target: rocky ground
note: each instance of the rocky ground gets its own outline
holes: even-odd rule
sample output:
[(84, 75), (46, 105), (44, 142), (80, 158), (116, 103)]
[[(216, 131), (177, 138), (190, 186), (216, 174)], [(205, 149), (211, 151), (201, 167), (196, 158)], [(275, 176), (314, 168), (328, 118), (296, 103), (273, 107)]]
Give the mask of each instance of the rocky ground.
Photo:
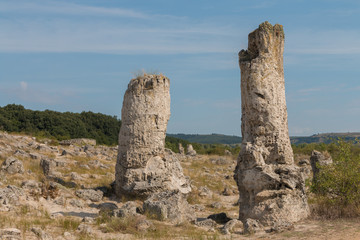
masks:
[[(237, 220), (238, 212), (238, 191), (232, 175), (236, 165), (235, 156), (192, 156), (178, 155), (186, 176), (191, 180), (192, 191), (187, 198), (190, 204), (189, 221), (182, 222), (174, 221), (162, 221), (143, 210), (143, 201), (124, 198), (116, 199), (111, 186), (114, 180), (117, 147), (95, 146), (91, 141), (66, 142), (62, 145), (55, 141), (43, 139), (39, 140), (29, 136), (10, 134), (0, 132), (0, 217), (0, 239), (143, 239), (360, 239), (360, 223), (359, 219), (328, 221), (306, 220), (297, 224), (293, 229), (279, 233), (261, 233), (253, 235), (243, 234), (243, 224)], [(302, 159), (296, 159), (304, 166), (304, 173), (309, 174), (309, 162)]]

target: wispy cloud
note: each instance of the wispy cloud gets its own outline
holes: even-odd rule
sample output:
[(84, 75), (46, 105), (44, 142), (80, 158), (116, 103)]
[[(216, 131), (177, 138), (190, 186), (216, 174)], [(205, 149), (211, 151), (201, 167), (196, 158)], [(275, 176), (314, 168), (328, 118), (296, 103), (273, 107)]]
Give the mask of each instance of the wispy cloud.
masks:
[(53, 105), (61, 103), (64, 103), (69, 96), (74, 96), (74, 91), (69, 89), (45, 89), (44, 87), (34, 86), (25, 81), (21, 81), (15, 85), (6, 87), (2, 86), (0, 88), (0, 94), (5, 95), (10, 99), (17, 101), (15, 102), (23, 101), (29, 103), (37, 103), (49, 105)]
[[(233, 27), (210, 22), (190, 22), (185, 18), (155, 14), (151, 15), (128, 9), (96, 7), (51, 1), (40, 1), (30, 2), (26, 1), (22, 4), (11, 1), (0, 3), (0, 12), (11, 13), (7, 18), (0, 19), (0, 30), (2, 34), (0, 41), (0, 52), (87, 52), (121, 54), (151, 54), (194, 53), (224, 53), (236, 52), (237, 44), (233, 39), (237, 38)], [(95, 19), (83, 17), (85, 15), (104, 15), (107, 17)], [(56, 14), (76, 15), (76, 18), (69, 18)], [(124, 17), (115, 19), (107, 16), (119, 16)]]
[(86, 15), (109, 16), (120, 17), (141, 18), (143, 19), (151, 17), (141, 12), (135, 11), (130, 9), (116, 8), (110, 8), (89, 6), (63, 2), (59, 1), (40, 1), (36, 0), (30, 1), (20, 1), (5, 1), (0, 2), (0, 12), (7, 13), (23, 13), (30, 14), (28, 13), (37, 14), (50, 14), (73, 15)]
[(324, 55), (339, 55), (360, 54), (360, 47), (358, 39), (360, 39), (360, 32), (357, 30), (330, 30), (308, 29), (299, 29), (295, 32), (290, 32), (286, 35), (287, 39), (287, 53), (299, 54)]

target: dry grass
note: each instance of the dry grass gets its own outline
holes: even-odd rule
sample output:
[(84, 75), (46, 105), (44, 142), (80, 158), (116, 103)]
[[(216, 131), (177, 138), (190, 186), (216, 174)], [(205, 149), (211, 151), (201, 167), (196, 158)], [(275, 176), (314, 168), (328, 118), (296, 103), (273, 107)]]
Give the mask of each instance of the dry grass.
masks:
[(182, 223), (174, 226), (170, 226), (162, 222), (154, 221), (154, 228), (142, 234), (137, 234), (136, 236), (141, 239), (198, 239), (206, 240), (215, 239), (220, 239), (219, 233), (211, 233), (205, 230), (198, 228), (191, 224), (187, 222)]

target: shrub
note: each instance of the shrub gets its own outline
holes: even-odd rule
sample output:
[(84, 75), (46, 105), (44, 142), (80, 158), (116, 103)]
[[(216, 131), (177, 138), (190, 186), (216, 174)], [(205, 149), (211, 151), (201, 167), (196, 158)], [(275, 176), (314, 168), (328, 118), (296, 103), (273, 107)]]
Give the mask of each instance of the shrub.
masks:
[(352, 151), (355, 142), (347, 142), (340, 138), (332, 147), (333, 149), (333, 164), (325, 166), (318, 166), (320, 170), (316, 179), (311, 186), (311, 190), (315, 195), (315, 199), (318, 205), (314, 212), (329, 217), (350, 217), (359, 215), (360, 197), (360, 156), (356, 152)]

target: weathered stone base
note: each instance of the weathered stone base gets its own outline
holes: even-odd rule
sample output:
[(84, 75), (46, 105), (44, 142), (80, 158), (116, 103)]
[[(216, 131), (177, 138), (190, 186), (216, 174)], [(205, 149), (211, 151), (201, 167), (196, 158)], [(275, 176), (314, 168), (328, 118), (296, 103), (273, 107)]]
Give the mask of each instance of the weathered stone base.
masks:
[(177, 158), (173, 155), (166, 154), (164, 157), (156, 156), (151, 158), (146, 164), (145, 168), (125, 168), (120, 165), (117, 165), (116, 189), (116, 193), (119, 197), (123, 195), (136, 197), (145, 198), (154, 193), (170, 190), (177, 190), (184, 195), (191, 191), (190, 185), (188, 179), (183, 174), (182, 168)]
[(173, 222), (177, 222), (179, 223), (191, 219), (190, 212), (190, 208), (186, 200), (186, 196), (177, 190), (174, 191), (166, 191), (154, 194), (151, 196), (144, 202), (143, 207), (145, 214), (147, 214), (151, 217), (163, 221), (165, 220)]
[(237, 170), (238, 185), (240, 193), (240, 204), (239, 219), (245, 222), (249, 219), (256, 219), (260, 225), (266, 228), (275, 228), (279, 230), (284, 226), (286, 228), (296, 222), (307, 217), (309, 213), (309, 210), (305, 193), (305, 185), (299, 168), (292, 165), (260, 165), (250, 169), (241, 169), (241, 165)]

